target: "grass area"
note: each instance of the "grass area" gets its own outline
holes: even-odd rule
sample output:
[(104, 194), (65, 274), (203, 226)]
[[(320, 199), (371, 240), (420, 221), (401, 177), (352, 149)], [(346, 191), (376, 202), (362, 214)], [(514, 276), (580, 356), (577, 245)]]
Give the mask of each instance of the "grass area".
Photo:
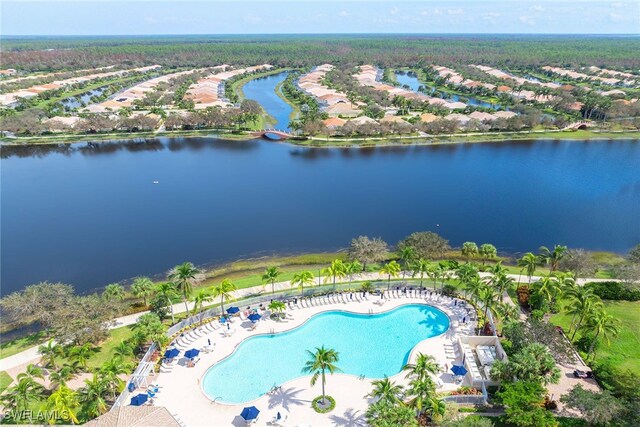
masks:
[[(616, 367), (623, 369), (629, 369), (640, 374), (640, 302), (616, 301), (604, 301), (606, 311), (620, 321), (620, 331), (619, 335), (611, 340), (611, 345), (607, 346), (602, 340), (596, 349), (596, 359), (599, 360), (609, 359)], [(551, 321), (553, 324), (561, 326), (567, 331), (571, 321), (571, 316), (559, 313), (552, 316)], [(577, 333), (576, 339), (580, 338), (581, 334)]]
[(0, 359), (8, 357), (21, 352), (36, 345), (40, 344), (45, 341), (46, 335), (43, 331), (36, 333), (32, 334), (9, 341), (3, 342), (0, 345)]
[(302, 113), (300, 109), (299, 105), (298, 105), (287, 98), (282, 91), (282, 86), (284, 81), (278, 84), (275, 89), (276, 95), (291, 107), (292, 111), (289, 117), (290, 121), (296, 120)]
[(0, 394), (4, 392), (9, 386), (12, 382), (13, 380), (9, 374), (4, 371), (0, 371)]
[(238, 96), (240, 101), (245, 99), (245, 95), (243, 91), (243, 86), (250, 81), (255, 79), (277, 74), (287, 71), (291, 71), (293, 69), (285, 68), (279, 68), (246, 76), (231, 83), (231, 90)]

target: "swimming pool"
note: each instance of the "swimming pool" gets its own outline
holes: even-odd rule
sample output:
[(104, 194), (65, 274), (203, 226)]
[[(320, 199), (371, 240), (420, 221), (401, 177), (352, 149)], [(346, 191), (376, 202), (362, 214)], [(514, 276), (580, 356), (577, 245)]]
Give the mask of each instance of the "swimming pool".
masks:
[(232, 355), (210, 368), (202, 378), (202, 389), (209, 398), (226, 403), (243, 403), (257, 398), (269, 391), (272, 387), (301, 376), (301, 370), (307, 359), (306, 350), (312, 350), (323, 345), (339, 352), (339, 366), (343, 373), (370, 378), (380, 378), (397, 374), (406, 363), (413, 347), (424, 339), (443, 334), (449, 327), (449, 317), (439, 309), (423, 304), (412, 304), (399, 307), (388, 312), (372, 315), (333, 311), (317, 314), (302, 325), (290, 331), (273, 335), (256, 336), (243, 341)]

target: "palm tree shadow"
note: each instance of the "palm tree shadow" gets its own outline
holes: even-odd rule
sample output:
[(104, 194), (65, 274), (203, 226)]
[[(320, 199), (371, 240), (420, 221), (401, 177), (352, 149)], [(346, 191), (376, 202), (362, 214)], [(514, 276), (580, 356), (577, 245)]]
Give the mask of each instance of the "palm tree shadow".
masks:
[(279, 406), (283, 406), (281, 407), (290, 412), (290, 405), (296, 405), (300, 406), (311, 402), (308, 400), (300, 399), (296, 396), (303, 390), (292, 387), (285, 389), (281, 387), (269, 395), (269, 410)]
[(351, 407), (344, 412), (343, 416), (336, 415), (332, 415), (329, 417), (333, 423), (337, 426), (354, 427), (363, 427), (367, 425), (364, 415), (359, 412), (361, 411), (354, 411)]

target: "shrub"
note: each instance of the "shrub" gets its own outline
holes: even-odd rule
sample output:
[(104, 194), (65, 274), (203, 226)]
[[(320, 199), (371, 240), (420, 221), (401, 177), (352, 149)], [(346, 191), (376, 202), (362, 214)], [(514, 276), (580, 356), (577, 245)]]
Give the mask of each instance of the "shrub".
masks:
[(517, 289), (518, 301), (520, 305), (524, 307), (528, 307), (529, 303), (529, 289), (528, 285), (519, 285)]
[(615, 300), (638, 301), (640, 300), (640, 289), (634, 287), (630, 285), (615, 281), (606, 281), (604, 282), (589, 282), (585, 284), (586, 288), (592, 289), (594, 293), (602, 299), (609, 300)]
[(327, 413), (331, 411), (335, 408), (336, 403), (334, 398), (330, 396), (325, 396), (325, 399), (329, 401), (329, 405), (327, 407), (323, 408), (319, 406), (319, 402), (324, 398), (321, 396), (317, 396), (312, 402), (312, 406), (314, 410), (318, 413)]
[(448, 284), (445, 284), (442, 289), (443, 294), (448, 296), (452, 296), (454, 295), (456, 291), (456, 287), (452, 285)]

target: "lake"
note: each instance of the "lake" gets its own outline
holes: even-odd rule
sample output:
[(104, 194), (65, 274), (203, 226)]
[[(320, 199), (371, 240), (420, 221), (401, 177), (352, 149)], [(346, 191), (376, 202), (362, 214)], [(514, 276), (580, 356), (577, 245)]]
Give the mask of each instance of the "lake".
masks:
[(289, 130), (288, 125), (291, 119), (292, 107), (281, 99), (275, 91), (277, 85), (285, 79), (288, 73), (285, 72), (277, 74), (251, 80), (243, 86), (243, 92), (246, 98), (257, 101), (275, 121), (272, 128), (280, 130)]
[(488, 242), (507, 252), (535, 251), (541, 245), (563, 244), (595, 250), (625, 252), (640, 240), (640, 143), (636, 141), (551, 141), (367, 148), (315, 149), (259, 140), (229, 142), (214, 138), (162, 139), (152, 141), (2, 148), (1, 173), (1, 277), (3, 294), (43, 280), (68, 282), (85, 291), (135, 276), (162, 273), (181, 262), (216, 263), (254, 255), (330, 250), (347, 247), (351, 238), (363, 234), (381, 237), (393, 244), (413, 231), (434, 230), (458, 246), (465, 241)]

